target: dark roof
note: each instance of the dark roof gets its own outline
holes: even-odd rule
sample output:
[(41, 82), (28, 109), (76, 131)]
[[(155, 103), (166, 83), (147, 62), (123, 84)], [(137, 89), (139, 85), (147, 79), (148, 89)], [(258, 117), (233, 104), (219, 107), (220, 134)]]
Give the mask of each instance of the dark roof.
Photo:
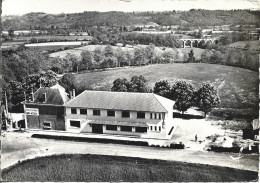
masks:
[(64, 105), (67, 107), (77, 107), (97, 109), (103, 109), (126, 110), (134, 111), (161, 112), (169, 112), (165, 109), (168, 108), (169, 110), (169, 105), (173, 108), (174, 101), (165, 98), (152, 93), (141, 93), (123, 92), (119, 92), (97, 91), (89, 91), (87, 90), (82, 93), (71, 100)]
[[(50, 87), (43, 87), (38, 89), (34, 94), (34, 99), (33, 101), (25, 102), (28, 104), (36, 104), (53, 105), (64, 105), (69, 99), (68, 95), (67, 94), (60, 85), (55, 85), (55, 86), (48, 88)], [(46, 102), (44, 102), (44, 93), (46, 93)]]

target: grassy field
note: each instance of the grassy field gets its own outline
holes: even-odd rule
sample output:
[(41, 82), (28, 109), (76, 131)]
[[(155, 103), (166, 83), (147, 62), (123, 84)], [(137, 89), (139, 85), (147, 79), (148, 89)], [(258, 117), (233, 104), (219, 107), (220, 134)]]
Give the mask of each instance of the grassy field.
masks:
[(248, 48), (249, 50), (260, 51), (260, 41), (258, 40), (254, 40), (256, 41), (240, 41), (230, 44), (229, 47), (232, 47), (242, 49), (246, 48), (247, 44), (249, 46)]
[(196, 87), (198, 87), (205, 82), (209, 82), (215, 85), (218, 89), (221, 101), (220, 108), (244, 109), (255, 108), (258, 112), (258, 72), (256, 72), (240, 68), (220, 65), (197, 63), (189, 63), (187, 64), (175, 63), (173, 64), (164, 64), (152, 65), (140, 67), (136, 67), (117, 69), (100, 72), (96, 72), (84, 73), (75, 75), (75, 81), (77, 88), (83, 87), (98, 90), (110, 90), (113, 84), (113, 81), (118, 78), (125, 78), (129, 80), (135, 75), (143, 75), (149, 82), (150, 87), (153, 88), (155, 82), (166, 79), (172, 84), (178, 80), (184, 80), (190, 82)]
[(71, 40), (71, 41), (80, 40), (91, 40), (92, 38), (92, 36), (63, 36), (53, 35), (55, 36), (51, 35), (37, 35), (39, 36), (24, 37), (26, 36), (16, 37), (12, 39), (15, 41), (21, 41), (25, 42), (30, 41), (31, 38), (36, 38), (40, 41), (50, 41), (48, 40), (54, 41)]
[(108, 182), (113, 181), (150, 181), (184, 181), (182, 182), (191, 181), (195, 182), (200, 181), (206, 181), (204, 182), (212, 181), (216, 182), (229, 181), (251, 181), (257, 179), (257, 172), (248, 171), (222, 167), (206, 165), (164, 161), (160, 160), (150, 160), (138, 158), (91, 155), (87, 154), (85, 155), (64, 155), (44, 157), (26, 161), (19, 164), (6, 170), (2, 171), (2, 180), (7, 181), (64, 181), (68, 182), (73, 181), (104, 181)]

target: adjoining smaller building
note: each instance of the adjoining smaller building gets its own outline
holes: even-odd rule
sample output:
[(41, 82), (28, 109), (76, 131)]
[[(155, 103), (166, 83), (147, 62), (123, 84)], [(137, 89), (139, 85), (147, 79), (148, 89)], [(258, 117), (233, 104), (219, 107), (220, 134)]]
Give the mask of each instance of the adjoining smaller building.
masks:
[(42, 87), (38, 89), (35, 93), (32, 93), (32, 98), (30, 101), (26, 101), (24, 102), (25, 120), (25, 128), (34, 129), (44, 129), (61, 130), (65, 130), (64, 111), (64, 106), (63, 106), (69, 99), (68, 94), (66, 93), (64, 88), (58, 84), (57, 84), (52, 87)]
[(89, 91), (87, 90), (66, 103), (65, 105), (65, 127), (66, 131), (78, 133), (92, 133), (126, 135), (137, 136), (145, 138), (166, 139), (170, 139), (175, 131), (176, 127), (172, 116), (173, 112), (174, 101), (168, 99), (152, 93), (142, 93), (120, 92), (96, 91)]

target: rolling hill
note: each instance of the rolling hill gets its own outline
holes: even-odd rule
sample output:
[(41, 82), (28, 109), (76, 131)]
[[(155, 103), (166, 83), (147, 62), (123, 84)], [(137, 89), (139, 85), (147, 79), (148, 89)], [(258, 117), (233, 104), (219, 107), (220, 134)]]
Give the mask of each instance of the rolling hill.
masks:
[(219, 108), (222, 112), (226, 112), (229, 110), (241, 113), (242, 116), (258, 115), (258, 95), (259, 91), (258, 86), (258, 72), (256, 72), (240, 68), (220, 65), (197, 63), (191, 63), (185, 64), (175, 63), (173, 64), (163, 64), (151, 65), (140, 67), (121, 68), (98, 72), (90, 72), (75, 75), (75, 84), (78, 89), (83, 89), (104, 90), (109, 91), (113, 85), (113, 81), (118, 78), (125, 78), (129, 80), (135, 75), (142, 75), (149, 81), (149, 85), (152, 89), (155, 83), (155, 82), (167, 79), (171, 85), (178, 80), (184, 80), (190, 82), (197, 88), (202, 84), (206, 82), (212, 83), (217, 87), (221, 101)]

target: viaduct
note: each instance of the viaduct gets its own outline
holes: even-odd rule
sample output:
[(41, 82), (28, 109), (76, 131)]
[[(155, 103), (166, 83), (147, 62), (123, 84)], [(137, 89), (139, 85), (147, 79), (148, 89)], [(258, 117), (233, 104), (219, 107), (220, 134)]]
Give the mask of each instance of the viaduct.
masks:
[(202, 42), (206, 43), (209, 42), (216, 44), (218, 43), (218, 39), (216, 38), (207, 38), (195, 39), (197, 38), (193, 39), (194, 38), (190, 39), (189, 38), (185, 39), (178, 39), (183, 42), (183, 48), (190, 47), (190, 48), (194, 47), (198, 47), (199, 43)]

